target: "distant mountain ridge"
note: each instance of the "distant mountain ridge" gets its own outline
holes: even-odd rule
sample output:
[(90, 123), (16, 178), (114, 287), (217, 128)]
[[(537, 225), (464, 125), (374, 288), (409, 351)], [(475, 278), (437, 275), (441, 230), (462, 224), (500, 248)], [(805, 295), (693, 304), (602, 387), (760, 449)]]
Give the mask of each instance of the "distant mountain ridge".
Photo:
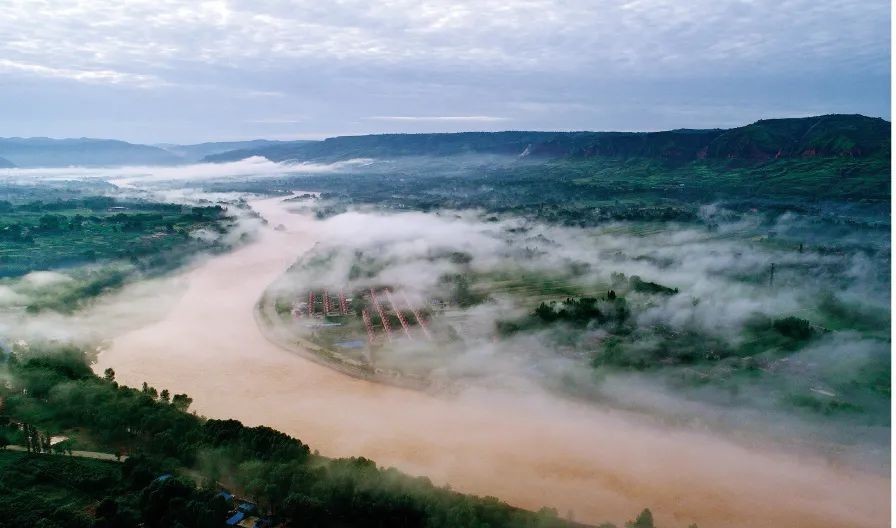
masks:
[(142, 145), (118, 140), (86, 138), (55, 139), (42, 137), (24, 138), (0, 138), (0, 167), (36, 167), (154, 165), (171, 165), (200, 162), (225, 162), (260, 156), (276, 161), (337, 161), (355, 158), (383, 158), (413, 156), (448, 156), (466, 154), (489, 154), (541, 159), (635, 158), (653, 160), (672, 165), (679, 165), (702, 160), (720, 160), (729, 165), (744, 166), (784, 159), (823, 157), (884, 158), (889, 162), (890, 144), (890, 123), (882, 119), (856, 115), (834, 114), (802, 118), (768, 119), (737, 128), (699, 130), (683, 129), (655, 132), (562, 132), (526, 131), (390, 134), (333, 137), (320, 141), (289, 141), (259, 140), (186, 144)]
[(203, 161), (216, 162), (232, 161), (252, 156), (262, 156), (274, 161), (333, 161), (363, 157), (375, 158), (409, 156), (441, 156), (476, 153), (548, 158), (587, 158), (602, 157), (655, 159), (674, 164), (706, 159), (716, 159), (745, 164), (795, 157), (846, 157), (890, 156), (890, 123), (882, 119), (856, 115), (833, 114), (802, 118), (766, 119), (738, 128), (699, 130), (684, 129), (656, 132), (547, 132), (525, 131), (442, 133), (426, 134), (386, 134), (336, 137), (317, 142), (244, 149), (207, 156)]
[(198, 162), (207, 156), (240, 149), (261, 148), (281, 145), (294, 147), (305, 142), (299, 141), (279, 141), (258, 139), (246, 141), (214, 142), (181, 145), (175, 144), (145, 145), (110, 139), (82, 138), (71, 138), (59, 139), (43, 137), (12, 137), (0, 139), (0, 168), (13, 167), (55, 167), (78, 166), (90, 167), (136, 165), (172, 165)]
[(19, 167), (109, 166), (133, 165), (137, 164), (148, 165), (165, 165), (174, 164), (180, 161), (176, 156), (162, 149), (146, 145), (134, 144), (118, 140), (83, 138), (58, 139), (46, 138), (0, 138), (0, 156)]
[(200, 161), (205, 157), (226, 152), (240, 150), (266, 148), (268, 147), (289, 145), (296, 146), (303, 143), (307, 143), (309, 141), (283, 141), (259, 139), (254, 140), (219, 142), (206, 142), (195, 144), (159, 144), (154, 146), (165, 150), (181, 158), (185, 161), (193, 162)]

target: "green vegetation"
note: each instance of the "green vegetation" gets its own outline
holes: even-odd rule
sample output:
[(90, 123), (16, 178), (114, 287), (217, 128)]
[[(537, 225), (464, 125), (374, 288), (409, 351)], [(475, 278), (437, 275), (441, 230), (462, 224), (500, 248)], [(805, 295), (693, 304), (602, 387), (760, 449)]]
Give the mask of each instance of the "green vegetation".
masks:
[(617, 328), (628, 320), (630, 313), (624, 298), (616, 296), (615, 292), (611, 290), (605, 298), (599, 299), (591, 297), (576, 298), (568, 298), (564, 301), (560, 302), (553, 301), (540, 303), (531, 314), (519, 320), (511, 321), (497, 320), (497, 330), (500, 335), (506, 336), (518, 333), (551, 326), (555, 324), (561, 324), (576, 328), (583, 328), (587, 326), (607, 326)]
[(77, 448), (83, 443), (95, 449), (129, 455), (124, 464), (35, 453), (0, 452), (0, 514), (9, 525), (70, 526), (220, 526), (232, 504), (218, 493), (221, 485), (255, 502), (262, 512), (294, 526), (514, 526), (546, 527), (567, 525), (551, 509), (533, 513), (513, 508), (495, 499), (466, 496), (431, 484), (426, 478), (412, 478), (393, 469), (382, 469), (366, 458), (329, 459), (316, 455), (300, 441), (266, 427), (246, 427), (234, 420), (207, 420), (185, 412), (184, 395), (168, 401), (166, 392), (146, 386), (141, 391), (117, 385), (110, 370), (103, 379), (92, 375), (83, 352), (72, 348), (36, 347), (4, 356), (3, 375), (10, 381), (0, 388), (5, 432), (20, 435), (23, 429), (70, 436)]
[[(638, 325), (637, 316), (651, 301), (630, 303), (623, 294), (645, 293), (650, 296), (674, 295), (674, 290), (658, 284), (644, 288), (645, 282), (616, 276), (615, 284), (624, 284), (622, 293), (610, 290), (601, 298), (589, 297), (568, 298), (563, 301), (543, 301), (522, 318), (497, 320), (495, 330), (500, 337), (539, 331), (542, 345), (558, 354), (575, 350), (587, 357), (597, 379), (608, 373), (633, 371), (646, 374), (663, 375), (679, 390), (687, 392), (709, 386), (729, 392), (733, 402), (740, 391), (747, 395), (761, 387), (785, 409), (800, 409), (817, 416), (848, 414), (864, 423), (889, 424), (888, 415), (882, 412), (889, 399), (889, 357), (883, 353), (855, 358), (864, 365), (858, 370), (842, 366), (854, 360), (842, 357), (809, 359), (803, 355), (832, 332), (793, 315), (774, 319), (756, 314), (736, 337), (725, 337), (691, 327), (675, 328), (661, 324)], [(588, 395), (588, 388), (569, 385), (563, 389), (573, 395)]]
[(638, 276), (633, 276), (629, 278), (629, 285), (633, 291), (643, 293), (654, 294), (673, 295), (678, 293), (678, 288), (671, 288), (654, 282), (644, 281)]
[[(0, 284), (16, 294), (15, 304), (22, 304), (29, 313), (51, 310), (70, 314), (86, 302), (136, 279), (158, 275), (179, 267), (200, 252), (217, 252), (227, 250), (238, 239), (227, 236), (236, 224), (236, 218), (220, 205), (196, 206), (120, 199), (84, 193), (81, 197), (64, 199), (50, 186), (44, 191), (48, 201), (32, 199), (41, 194), (30, 187), (7, 187), (5, 196), (9, 199), (0, 201)], [(48, 270), (55, 272), (23, 281), (19, 277), (33, 272)]]
[(663, 326), (655, 326), (651, 328), (638, 328), (631, 325), (617, 325), (615, 331), (603, 342), (593, 356), (592, 363), (594, 367), (631, 368), (638, 370), (659, 369), (675, 365), (712, 365), (733, 358), (739, 358), (746, 361), (732, 364), (738, 367), (748, 369), (757, 367), (755, 362), (763, 358), (767, 360), (785, 356), (800, 348), (818, 334), (807, 321), (794, 317), (786, 317), (781, 319), (771, 320), (760, 319), (749, 325), (742, 340), (735, 343), (692, 330), (677, 331)]
[(211, 249), (215, 245), (191, 235), (198, 230), (204, 229), (217, 236), (224, 234), (232, 220), (221, 206), (189, 207), (174, 204), (125, 201), (103, 196), (49, 202), (35, 201), (17, 204), (0, 200), (0, 276), (18, 276), (32, 271), (106, 262), (114, 260), (128, 262), (145, 268), (163, 266), (177, 254), (189, 254), (199, 249)]
[[(7, 452), (0, 450), (0, 512), (4, 525), (14, 526), (70, 527), (115, 526), (94, 519), (109, 518), (109, 503), (116, 504), (111, 498), (104, 502), (103, 498), (115, 496), (119, 490), (119, 483), (122, 479), (121, 469), (117, 463), (49, 455), (42, 456), (16, 452)], [(118, 526), (136, 526), (132, 519), (120, 519)], [(90, 514), (90, 510), (96, 510), (95, 516)]]

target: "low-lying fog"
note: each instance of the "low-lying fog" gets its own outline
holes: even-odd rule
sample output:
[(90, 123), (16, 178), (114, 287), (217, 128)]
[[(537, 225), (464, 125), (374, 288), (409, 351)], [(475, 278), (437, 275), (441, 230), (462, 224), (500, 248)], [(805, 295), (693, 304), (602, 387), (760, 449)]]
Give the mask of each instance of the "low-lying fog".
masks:
[[(585, 230), (470, 212), (406, 213), (392, 214), (355, 210), (313, 224), (318, 245), (311, 254), (325, 264), (313, 265), (313, 258), (306, 258), (272, 288), (300, 299), (308, 289), (355, 292), (387, 284), (421, 304), (427, 299), (445, 296), (444, 276), (460, 275), (485, 277), (488, 302), (450, 310), (461, 345), (422, 347), (419, 341), (383, 354), (384, 358), (419, 371), (481, 385), (528, 388), (536, 380), (565, 392), (631, 409), (647, 410), (666, 421), (711, 422), (767, 432), (800, 444), (855, 444), (849, 454), (876, 465), (889, 458), (889, 398), (873, 391), (851, 391), (849, 404), (861, 407), (861, 413), (801, 413), (787, 402), (794, 397), (822, 394), (826, 398), (846, 398), (840, 390), (889, 365), (889, 244), (884, 231), (835, 233), (835, 229), (791, 212), (770, 217), (758, 211), (738, 215), (710, 206), (701, 212), (713, 229), (700, 225), (617, 223)], [(750, 338), (747, 328), (758, 318), (804, 317), (818, 328), (816, 338), (781, 360), (759, 349), (763, 372), (749, 380), (731, 379), (723, 364), (704, 375), (714, 380), (681, 392), (669, 388), (677, 379), (693, 369), (671, 366), (644, 372), (589, 368), (588, 349), (598, 349), (608, 333), (602, 327), (566, 328), (552, 332), (541, 327), (498, 340), (494, 339), (497, 323), (525, 316), (538, 304), (538, 292), (521, 297), (500, 288), (505, 279), (558, 280), (597, 297), (618, 286), (620, 272), (680, 290), (675, 295), (653, 295), (627, 290), (626, 296), (639, 337), (632, 346), (654, 347), (660, 336), (649, 330), (660, 327), (694, 334), (699, 354), (710, 354), (718, 342), (735, 346)], [(861, 324), (831, 315), (836, 310), (849, 311)]]
[[(663, 526), (881, 526), (889, 520), (889, 424), (813, 417), (778, 408), (761, 382), (734, 397), (717, 386), (679, 395), (661, 373), (610, 374), (595, 382), (590, 367), (543, 352), (546, 337), (535, 331), (495, 343), (488, 336), (496, 321), (527, 310), (500, 296), (472, 309), (478, 325), (463, 342), (467, 348), (440, 367), (453, 372), (475, 371), (477, 376), (455, 376), (460, 382), (450, 394), (411, 391), (354, 379), (281, 350), (264, 339), (252, 315), (256, 301), (305, 251), (342, 246), (372, 252), (389, 264), (372, 279), (424, 297), (452, 267), (420, 258), (445, 249), (468, 252), (472, 271), (493, 272), (496, 267), (549, 274), (577, 264), (583, 289), (611, 285), (616, 271), (680, 289), (676, 295), (641, 300), (636, 324), (690, 328), (735, 343), (754, 315), (813, 317), (821, 300), (834, 296), (840, 303), (889, 319), (888, 235), (846, 232), (820, 238), (815, 220), (790, 213), (769, 218), (760, 212), (734, 215), (709, 205), (702, 213), (720, 227), (677, 226), (645, 231), (622, 223), (588, 230), (555, 227), (509, 218), (487, 219), (477, 211), (387, 214), (359, 209), (319, 222), (309, 213), (291, 214), (280, 198), (251, 199), (250, 205), (268, 221), (267, 226), (246, 215), (242, 226), (256, 234), (253, 241), (225, 255), (205, 258), (176, 276), (135, 283), (71, 316), (46, 313), (25, 316), (14, 308), (67, 280), (65, 273), (37, 272), (0, 288), (3, 332), (12, 339), (42, 337), (106, 343), (95, 370), (113, 367), (120, 382), (135, 386), (144, 383), (193, 396), (197, 413), (272, 426), (302, 439), (326, 456), (365, 456), (462, 491), (495, 496), (524, 507), (553, 506), (581, 521), (621, 523), (648, 506)], [(122, 185), (122, 192), (179, 201), (238, 199), (239, 194), (207, 195), (189, 183), (198, 175), (205, 180), (330, 170), (331, 166), (286, 166), (256, 159), (232, 164), (171, 168), (5, 171), (0, 176), (42, 180), (101, 179)], [(889, 350), (888, 328), (827, 332), (790, 361), (809, 366), (782, 379), (811, 390), (830, 379), (855, 377)], [(339, 259), (322, 275), (287, 274), (289, 281), (343, 282), (352, 261)], [(582, 398), (568, 396), (542, 376), (597, 391)], [(770, 231), (775, 239), (806, 240), (805, 252), (767, 239)], [(772, 288), (766, 280), (772, 262), (777, 269)], [(880, 413), (880, 402), (872, 402), (869, 413)]]

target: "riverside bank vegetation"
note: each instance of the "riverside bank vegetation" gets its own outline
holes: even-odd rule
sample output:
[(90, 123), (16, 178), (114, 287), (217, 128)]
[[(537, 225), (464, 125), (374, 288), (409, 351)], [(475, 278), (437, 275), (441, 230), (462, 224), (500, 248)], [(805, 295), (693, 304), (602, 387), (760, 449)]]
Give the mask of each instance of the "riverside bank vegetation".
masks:
[[(412, 477), (364, 458), (330, 459), (319, 455), (301, 441), (267, 427), (247, 427), (234, 420), (205, 419), (188, 412), (190, 397), (145, 385), (140, 390), (119, 385), (111, 369), (102, 378), (93, 374), (83, 350), (44, 343), (3, 353), (0, 363), (0, 471), (0, 516), (11, 526), (72, 527), (126, 527), (149, 526), (222, 527), (240, 503), (251, 503), (264, 525), (314, 526), (527, 527), (575, 527), (551, 509), (530, 512), (514, 508), (494, 498), (468, 496), (432, 484), (426, 477)], [(65, 454), (73, 449), (114, 453), (121, 462), (96, 460)], [(650, 512), (643, 512), (633, 524), (639, 528), (653, 527)], [(63, 434), (66, 445), (49, 447), (49, 438)], [(16, 445), (28, 446), (27, 452), (8, 450)]]

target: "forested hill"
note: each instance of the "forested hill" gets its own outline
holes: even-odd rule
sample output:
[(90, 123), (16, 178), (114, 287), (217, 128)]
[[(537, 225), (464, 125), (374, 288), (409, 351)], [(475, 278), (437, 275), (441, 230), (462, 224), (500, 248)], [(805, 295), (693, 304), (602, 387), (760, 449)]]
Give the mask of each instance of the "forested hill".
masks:
[(783, 158), (840, 157), (860, 158), (867, 157), (888, 158), (890, 149), (890, 123), (882, 119), (856, 115), (835, 115), (813, 117), (762, 120), (746, 126), (730, 129), (693, 130), (683, 129), (658, 132), (538, 132), (524, 131), (417, 134), (390, 134), (334, 137), (319, 142), (277, 145), (253, 149), (243, 149), (205, 157), (206, 161), (220, 162), (237, 160), (252, 156), (262, 156), (275, 161), (332, 161), (363, 157), (376, 158), (411, 156), (442, 156), (476, 153), (555, 159), (560, 158), (572, 159), (602, 157), (651, 159), (677, 164), (701, 160), (724, 160), (736, 164), (755, 164)]

